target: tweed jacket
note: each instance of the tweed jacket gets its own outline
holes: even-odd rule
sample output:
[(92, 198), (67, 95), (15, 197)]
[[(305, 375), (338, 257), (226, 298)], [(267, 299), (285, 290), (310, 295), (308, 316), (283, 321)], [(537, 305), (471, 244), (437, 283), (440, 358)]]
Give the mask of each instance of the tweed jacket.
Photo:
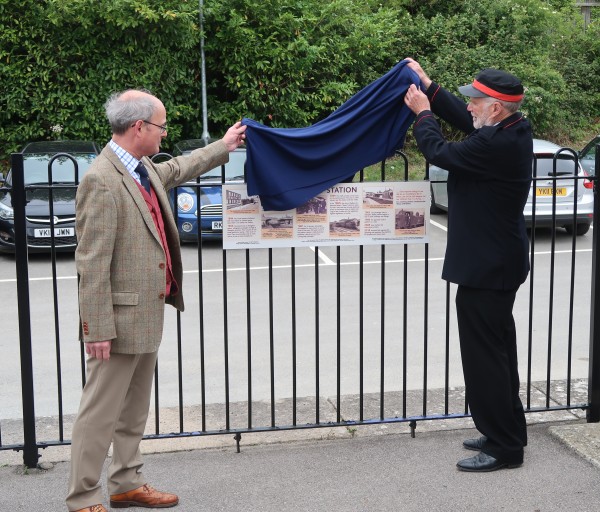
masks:
[(130, 354), (157, 352), (162, 336), (165, 301), (183, 312), (182, 279), (183, 274), (178, 232), (172, 214), (166, 191), (228, 161), (229, 155), (226, 145), (220, 140), (187, 156), (181, 156), (156, 165), (144, 156), (143, 161), (162, 211), (167, 242), (172, 262), (173, 275), (179, 286), (179, 294), (165, 298), (166, 273), (166, 256), (159, 235), (148, 207), (136, 182), (110, 147), (106, 146), (82, 179), (76, 194), (76, 230), (78, 241), (75, 257), (79, 283), (80, 341), (85, 342), (112, 340), (111, 352)]
[(430, 111), (421, 112), (415, 121), (414, 132), (419, 148), (429, 162), (448, 170), (448, 238), (442, 278), (450, 282), (474, 288), (497, 290), (516, 290), (525, 280), (529, 271), (529, 245), (523, 212), (530, 189), (532, 178), (533, 144), (530, 124), (518, 111), (496, 125), (474, 129), (472, 117), (464, 102), (433, 82), (427, 91), (433, 112), (467, 134), (467, 138), (460, 142), (446, 142), (438, 123)]

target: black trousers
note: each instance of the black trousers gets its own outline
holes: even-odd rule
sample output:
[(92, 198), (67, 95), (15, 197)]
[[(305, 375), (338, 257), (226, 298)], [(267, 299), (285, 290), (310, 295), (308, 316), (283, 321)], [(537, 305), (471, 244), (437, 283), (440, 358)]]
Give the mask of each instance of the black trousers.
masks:
[(523, 462), (523, 448), (527, 443), (526, 423), (523, 406), (519, 396), (520, 383), (518, 369), (515, 323), (512, 312), (517, 289), (508, 291), (480, 289), (458, 286), (456, 297), (456, 303), (463, 370), (466, 387), (466, 397), (476, 428), (488, 438), (481, 451), (503, 462), (518, 463)]

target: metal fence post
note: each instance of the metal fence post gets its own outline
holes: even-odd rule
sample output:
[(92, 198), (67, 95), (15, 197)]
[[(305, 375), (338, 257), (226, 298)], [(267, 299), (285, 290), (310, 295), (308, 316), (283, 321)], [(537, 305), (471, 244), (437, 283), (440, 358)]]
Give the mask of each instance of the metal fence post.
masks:
[(594, 189), (593, 239), (592, 252), (591, 305), (590, 336), (589, 365), (588, 390), (588, 400), (589, 408), (586, 415), (588, 422), (600, 422), (600, 282), (600, 257), (599, 242), (600, 232), (600, 206), (599, 202), (600, 192), (600, 185), (598, 181), (600, 177), (600, 144), (597, 144), (596, 151)]
[(15, 259), (16, 269), (19, 335), (20, 349), (24, 444), (23, 455), (24, 464), (29, 468), (37, 467), (39, 456), (36, 438), (32, 357), (28, 267), (28, 258), (26, 224), (26, 197), (24, 180), (23, 155), (15, 153), (11, 155), (12, 175), (12, 203), (14, 214), (15, 244)]

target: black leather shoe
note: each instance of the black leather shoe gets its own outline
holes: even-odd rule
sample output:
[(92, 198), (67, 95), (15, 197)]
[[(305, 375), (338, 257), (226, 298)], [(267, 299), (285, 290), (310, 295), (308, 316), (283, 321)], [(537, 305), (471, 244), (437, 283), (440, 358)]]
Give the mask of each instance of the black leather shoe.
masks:
[(485, 436), (480, 436), (482, 437), (471, 439), (467, 439), (463, 441), (463, 447), (470, 450), (481, 451), (485, 442), (487, 441), (487, 437)]
[(502, 462), (487, 454), (480, 452), (479, 454), (473, 457), (461, 460), (457, 464), (458, 470), (469, 472), (489, 472), (505, 468), (511, 469), (516, 468), (522, 465), (522, 463), (514, 464), (510, 464), (506, 462)]

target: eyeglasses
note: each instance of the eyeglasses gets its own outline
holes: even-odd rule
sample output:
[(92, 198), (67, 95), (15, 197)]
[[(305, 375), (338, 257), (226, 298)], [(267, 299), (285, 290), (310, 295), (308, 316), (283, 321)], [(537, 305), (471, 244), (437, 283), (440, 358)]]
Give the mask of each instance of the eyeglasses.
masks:
[(166, 132), (167, 130), (167, 126), (166, 122), (164, 125), (159, 125), (146, 120), (143, 120), (144, 123), (150, 124), (159, 128), (160, 128), (160, 133), (162, 134)]

